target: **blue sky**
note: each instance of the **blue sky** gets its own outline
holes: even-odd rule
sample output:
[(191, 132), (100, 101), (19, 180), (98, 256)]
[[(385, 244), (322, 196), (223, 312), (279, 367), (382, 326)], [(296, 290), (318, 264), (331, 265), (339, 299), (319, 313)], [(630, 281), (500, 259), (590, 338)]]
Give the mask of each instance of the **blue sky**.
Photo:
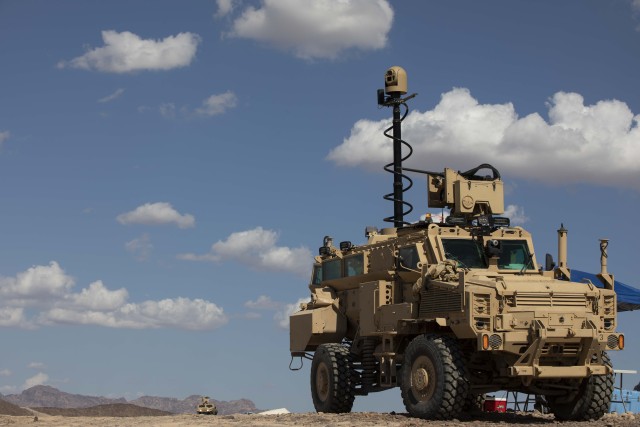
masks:
[[(556, 255), (556, 230), (562, 222), (569, 230), (569, 267), (595, 272), (599, 270), (598, 237), (611, 238), (609, 267), (619, 281), (640, 287), (636, 274), (638, 229), (632, 221), (640, 208), (640, 94), (636, 89), (640, 66), (640, 4), (638, 0), (482, 1), (261, 0), (175, 1), (0, 1), (0, 329), (5, 347), (0, 365), (0, 393), (9, 394), (43, 383), (74, 393), (134, 398), (141, 394), (180, 397), (203, 393), (220, 400), (250, 398), (261, 408), (285, 407), (295, 411), (311, 411), (308, 364), (298, 373), (289, 372), (287, 315), (306, 295), (310, 262), (324, 236), (361, 243), (365, 225), (381, 226), (393, 207), (381, 197), (391, 191), (391, 177), (381, 169), (391, 158), (391, 147), (381, 133), (392, 112), (377, 107), (375, 94), (388, 67), (399, 64), (407, 70), (410, 92), (418, 92), (402, 133), (416, 150), (408, 165), (424, 169), (469, 169), (485, 161), (499, 168), (506, 183), (506, 203), (513, 221), (534, 233), (538, 262), (549, 252)], [(612, 355), (617, 368), (637, 369), (639, 313), (622, 313), (619, 328), (627, 334), (627, 350)], [(403, 410), (398, 389), (356, 400), (355, 410)], [(405, 198), (415, 205), (415, 220), (427, 211), (424, 181), (419, 177)], [(628, 375), (629, 388), (640, 380)]]

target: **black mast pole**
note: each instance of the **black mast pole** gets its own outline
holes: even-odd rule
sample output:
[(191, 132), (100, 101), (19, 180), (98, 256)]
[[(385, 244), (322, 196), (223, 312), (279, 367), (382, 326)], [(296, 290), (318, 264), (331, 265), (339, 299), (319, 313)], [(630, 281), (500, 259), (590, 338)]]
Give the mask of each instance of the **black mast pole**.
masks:
[(399, 228), (403, 227), (404, 223), (403, 215), (404, 205), (403, 201), (402, 150), (401, 123), (400, 100), (400, 95), (392, 97), (393, 107), (393, 151), (394, 173), (393, 191), (394, 197), (394, 227)]

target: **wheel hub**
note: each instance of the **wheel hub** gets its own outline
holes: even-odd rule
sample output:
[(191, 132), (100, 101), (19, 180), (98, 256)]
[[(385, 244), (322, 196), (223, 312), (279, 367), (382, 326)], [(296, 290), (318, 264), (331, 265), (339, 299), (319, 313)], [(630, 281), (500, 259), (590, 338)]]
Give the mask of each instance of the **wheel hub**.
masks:
[(316, 389), (318, 397), (323, 401), (327, 399), (329, 395), (329, 372), (327, 366), (322, 362), (318, 367), (316, 374)]
[(413, 378), (413, 382), (414, 386), (418, 391), (423, 392), (427, 389), (429, 382), (429, 376), (427, 372), (424, 368), (418, 368), (414, 373)]

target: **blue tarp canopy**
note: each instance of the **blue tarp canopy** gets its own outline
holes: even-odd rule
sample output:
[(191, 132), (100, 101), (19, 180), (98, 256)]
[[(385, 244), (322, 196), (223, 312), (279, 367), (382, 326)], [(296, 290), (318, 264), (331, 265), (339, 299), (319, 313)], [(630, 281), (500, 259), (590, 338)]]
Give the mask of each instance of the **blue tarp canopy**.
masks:
[[(640, 309), (640, 290), (620, 282), (616, 280), (614, 283), (614, 290), (617, 295), (617, 307), (619, 312), (626, 311), (631, 311)], [(571, 280), (575, 282), (582, 282), (586, 279), (592, 282), (596, 287), (604, 288), (602, 283), (595, 274), (585, 272), (578, 270), (571, 270)]]

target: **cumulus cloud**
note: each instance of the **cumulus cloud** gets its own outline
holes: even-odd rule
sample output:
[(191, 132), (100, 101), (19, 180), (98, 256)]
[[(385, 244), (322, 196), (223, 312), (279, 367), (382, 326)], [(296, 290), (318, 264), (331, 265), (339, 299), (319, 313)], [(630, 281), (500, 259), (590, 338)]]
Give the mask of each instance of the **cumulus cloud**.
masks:
[(54, 308), (41, 314), (38, 320), (43, 324), (71, 324), (94, 325), (117, 328), (146, 329), (151, 328), (173, 328), (191, 330), (205, 330), (214, 329), (227, 323), (228, 319), (221, 308), (211, 302), (200, 299), (175, 298), (156, 301), (146, 301), (138, 304), (129, 303), (110, 311), (101, 311), (91, 310), (83, 311), (65, 308)]
[(237, 104), (237, 97), (233, 92), (229, 91), (224, 93), (212, 95), (202, 102), (202, 107), (196, 109), (196, 114), (204, 116), (213, 116), (221, 114), (232, 108), (235, 108)]
[(8, 131), (3, 131), (1, 132), (0, 133), (0, 148), (1, 148), (4, 142), (9, 139), (10, 135), (10, 132)]
[(124, 93), (124, 89), (120, 88), (111, 94), (99, 99), (97, 102), (100, 103), (106, 103), (114, 100), (118, 98)]
[(27, 389), (38, 385), (42, 385), (46, 383), (49, 379), (49, 376), (46, 374), (41, 372), (27, 379), (22, 387), (23, 389)]
[(144, 70), (166, 70), (188, 66), (195, 57), (197, 47), (201, 39), (198, 35), (191, 33), (180, 33), (174, 36), (169, 36), (161, 40), (143, 39), (137, 35), (127, 31), (119, 32), (111, 30), (101, 32), (104, 46), (90, 50), (86, 53), (69, 61), (62, 61), (58, 63), (58, 68), (75, 68), (114, 73), (123, 73)]
[(210, 252), (203, 254), (186, 253), (178, 255), (179, 259), (194, 261), (216, 261), (231, 260), (243, 263), (254, 268), (275, 271), (282, 271), (307, 276), (312, 258), (310, 250), (305, 247), (292, 248), (284, 246), (277, 246), (278, 232), (258, 227), (254, 229), (232, 233), (226, 240), (220, 240), (212, 245)]
[(147, 203), (138, 207), (132, 211), (118, 215), (116, 220), (124, 225), (138, 224), (149, 225), (155, 225), (174, 224), (183, 229), (195, 226), (195, 219), (193, 215), (189, 214), (181, 214), (174, 209), (170, 203), (164, 202), (158, 202), (154, 203)]
[(0, 376), (11, 376), (12, 374), (12, 372), (8, 369), (2, 369), (4, 370), (0, 370)]
[(289, 329), (289, 316), (300, 310), (300, 305), (303, 303), (309, 302), (309, 297), (298, 299), (296, 303), (288, 304), (284, 305), (282, 309), (276, 312), (274, 316), (274, 320), (276, 321), (278, 326), (283, 329)]
[[(312, 1), (286, 0), (262, 0), (259, 7), (247, 7), (233, 22), (229, 36), (256, 40), (293, 53), (298, 57), (306, 59), (319, 58), (335, 58), (341, 53), (348, 49), (371, 50), (380, 49), (386, 46), (388, 34), (391, 28), (393, 19), (393, 11), (387, 0), (334, 0)], [(218, 2), (219, 11), (230, 11), (227, 1)]]
[(239, 0), (217, 0), (218, 11), (216, 12), (215, 16), (218, 17), (222, 17), (227, 15), (232, 12), (233, 9), (235, 8), (236, 4)]
[[(33, 328), (46, 325), (67, 324), (93, 325), (117, 328), (172, 328), (192, 330), (207, 330), (219, 327), (227, 323), (228, 319), (221, 308), (212, 302), (201, 299), (190, 299), (181, 297), (157, 301), (151, 300), (138, 303), (128, 302), (129, 292), (124, 288), (110, 290), (99, 279), (77, 293), (73, 291), (73, 281), (56, 262), (52, 262), (47, 266), (36, 266), (18, 274), (14, 277), (0, 277), (0, 326), (13, 327)], [(28, 318), (26, 309), (34, 311)]]
[(253, 301), (250, 300), (245, 302), (245, 307), (252, 309), (257, 309), (272, 310), (277, 309), (281, 307), (282, 303), (272, 300), (270, 296), (260, 295), (257, 300)]
[(148, 260), (152, 251), (154, 247), (152, 243), (150, 242), (150, 238), (148, 234), (145, 234), (128, 242), (125, 245), (126, 250), (132, 254), (136, 259), (140, 261), (144, 261)]
[[(583, 97), (576, 93), (557, 92), (548, 100), (548, 122), (536, 112), (519, 119), (513, 104), (480, 104), (465, 88), (455, 88), (443, 94), (439, 103), (434, 109), (426, 112), (412, 111), (403, 122), (403, 137), (414, 147), (414, 154), (407, 163), (408, 167), (434, 168), (428, 165), (445, 165), (465, 170), (482, 162), (490, 162), (504, 174), (551, 183), (583, 183), (640, 188), (640, 167), (636, 161), (640, 156), (640, 115), (634, 115), (625, 103), (617, 100), (600, 101), (593, 105), (585, 105)], [(390, 124), (390, 120), (374, 121), (363, 119), (355, 123), (348, 138), (330, 152), (327, 158), (340, 165), (378, 168), (392, 159), (392, 144), (382, 133)]]
[(158, 111), (162, 117), (166, 119), (173, 119), (180, 118), (187, 119), (211, 117), (221, 115), (237, 106), (238, 99), (234, 92), (227, 91), (219, 94), (213, 94), (201, 101), (201, 106), (197, 108), (193, 108), (188, 105), (177, 105), (173, 102), (162, 102), (158, 107), (141, 106), (137, 108), (138, 112), (143, 113), (151, 111)]
[(176, 107), (174, 103), (172, 103), (167, 102), (159, 105), (158, 110), (160, 112), (161, 116), (168, 119), (172, 119), (176, 117)]
[(41, 362), (32, 362), (28, 364), (28, 368), (33, 369), (37, 369), (41, 370), (46, 368), (45, 364)]
[[(309, 297), (305, 298), (300, 298), (296, 303), (286, 303), (278, 301), (274, 301), (270, 296), (260, 295), (256, 301), (249, 300), (244, 303), (245, 307), (255, 310), (271, 311), (274, 312), (273, 319), (277, 327), (283, 329), (289, 329), (289, 316), (295, 312), (299, 311), (301, 303), (309, 302)], [(248, 319), (261, 317), (260, 313), (249, 312), (244, 317)]]
[[(47, 266), (33, 266), (23, 272), (18, 273), (15, 277), (0, 277), (0, 295), (3, 300), (40, 300), (47, 298), (60, 297), (68, 293), (74, 284), (73, 278), (67, 275), (57, 262), (53, 261)], [(14, 311), (12, 316), (19, 316), (18, 312)], [(0, 318), (5, 317), (0, 314)]]
[(29, 328), (30, 326), (25, 316), (24, 309), (16, 307), (0, 307), (0, 326), (9, 327), (18, 327)]
[(521, 225), (527, 222), (530, 219), (525, 215), (524, 208), (516, 205), (508, 205), (505, 209), (504, 216), (509, 218), (512, 225)]

